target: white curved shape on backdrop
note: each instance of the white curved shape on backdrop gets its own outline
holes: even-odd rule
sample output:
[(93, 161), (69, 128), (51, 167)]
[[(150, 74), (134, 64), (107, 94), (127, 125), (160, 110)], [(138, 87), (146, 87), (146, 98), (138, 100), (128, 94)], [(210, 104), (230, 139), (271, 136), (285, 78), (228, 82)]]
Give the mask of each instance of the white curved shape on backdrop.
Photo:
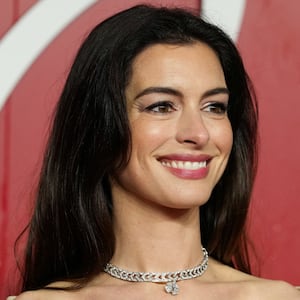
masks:
[(0, 110), (11, 93), (21, 78), (38, 56), (55, 37), (73, 20), (98, 0), (44, 0), (38, 2), (25, 14), (18, 21), (7, 33), (0, 42)]
[(229, 34), (234, 41), (237, 41), (242, 23), (247, 0), (202, 0), (202, 15), (209, 21), (219, 26), (228, 34)]

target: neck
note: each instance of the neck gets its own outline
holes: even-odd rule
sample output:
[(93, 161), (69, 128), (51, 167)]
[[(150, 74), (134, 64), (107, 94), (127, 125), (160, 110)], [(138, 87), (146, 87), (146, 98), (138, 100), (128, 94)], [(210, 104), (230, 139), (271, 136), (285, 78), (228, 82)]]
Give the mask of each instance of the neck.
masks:
[(201, 262), (203, 258), (201, 242), (200, 230), (199, 207), (188, 209), (171, 209), (136, 199), (119, 196), (114, 197), (114, 227), (116, 239), (116, 246), (115, 253), (111, 262), (120, 267), (131, 271), (148, 272), (166, 272), (179, 270), (193, 267)]

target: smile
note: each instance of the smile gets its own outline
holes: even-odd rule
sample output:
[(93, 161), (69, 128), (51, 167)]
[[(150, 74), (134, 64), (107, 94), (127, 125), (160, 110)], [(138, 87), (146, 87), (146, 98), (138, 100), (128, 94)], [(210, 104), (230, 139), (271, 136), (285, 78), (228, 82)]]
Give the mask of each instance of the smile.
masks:
[(192, 161), (178, 161), (174, 160), (170, 161), (169, 161), (164, 160), (160, 161), (162, 165), (171, 168), (187, 170), (196, 170), (204, 168), (206, 168), (207, 162), (208, 161), (202, 161), (198, 162)]

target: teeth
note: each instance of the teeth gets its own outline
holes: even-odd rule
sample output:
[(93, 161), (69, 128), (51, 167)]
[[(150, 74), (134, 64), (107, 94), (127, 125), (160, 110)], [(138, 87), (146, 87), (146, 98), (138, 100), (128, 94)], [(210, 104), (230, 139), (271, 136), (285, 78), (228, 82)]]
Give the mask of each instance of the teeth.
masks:
[(177, 168), (177, 165), (175, 161), (172, 161), (171, 164), (173, 168)]
[(205, 168), (206, 166), (206, 161), (197, 162), (183, 161), (161, 161), (161, 164), (164, 166), (181, 169), (192, 170), (196, 170), (201, 168)]

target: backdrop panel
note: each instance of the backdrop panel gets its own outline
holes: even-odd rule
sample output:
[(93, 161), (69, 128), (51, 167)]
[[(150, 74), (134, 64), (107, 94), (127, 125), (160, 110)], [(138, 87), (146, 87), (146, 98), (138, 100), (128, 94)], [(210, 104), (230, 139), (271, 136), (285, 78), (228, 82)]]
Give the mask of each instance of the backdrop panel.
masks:
[[(259, 260), (255, 266), (259, 265), (261, 275), (268, 278), (281, 279), (300, 285), (300, 271), (296, 264), (300, 256), (300, 220), (299, 216), (300, 206), (298, 199), (300, 192), (299, 176), (300, 170), (300, 144), (298, 134), (300, 127), (300, 103), (299, 99), (300, 77), (300, 20), (297, 14), (300, 10), (300, 2), (296, 0), (285, 2), (280, 0), (266, 1), (255, 0), (243, 1), (243, 5), (237, 5), (235, 0), (227, 0), (225, 9), (223, 0), (208, 0), (202, 2), (205, 15), (210, 19), (232, 30), (233, 37), (237, 42), (257, 92), (260, 109), (260, 162), (251, 211), (250, 230)], [(45, 0), (41, 1), (1, 0), (0, 5), (0, 62), (1, 60), (1, 48), (18, 23), (39, 5), (52, 4), (51, 10), (47, 9), (47, 14), (53, 14), (52, 23), (57, 21), (57, 11), (66, 5), (73, 6), (78, 5), (78, 9), (68, 20), (34, 59), (6, 98), (2, 101), (0, 92), (0, 262), (0, 300), (10, 293), (18, 279), (13, 250), (14, 241), (28, 220), (32, 205), (33, 194), (38, 176), (41, 157), (46, 139), (53, 108), (60, 92), (73, 57), (79, 45), (88, 31), (98, 22), (114, 13), (140, 2), (132, 0), (116, 1), (104, 0), (100, 1), (86, 0), (83, 6), (79, 6), (81, 1)], [(11, 68), (0, 64), (0, 88), (3, 92), (6, 79), (11, 75), (15, 75), (12, 64), (17, 58), (15, 52), (20, 56), (24, 55), (28, 45), (34, 47), (43, 33), (41, 24), (32, 22), (32, 35), (20, 38), (12, 49), (8, 57)], [(200, 1), (193, 0), (142, 1), (157, 5), (175, 5), (192, 7), (200, 10)], [(226, 8), (230, 17), (225, 19)]]

